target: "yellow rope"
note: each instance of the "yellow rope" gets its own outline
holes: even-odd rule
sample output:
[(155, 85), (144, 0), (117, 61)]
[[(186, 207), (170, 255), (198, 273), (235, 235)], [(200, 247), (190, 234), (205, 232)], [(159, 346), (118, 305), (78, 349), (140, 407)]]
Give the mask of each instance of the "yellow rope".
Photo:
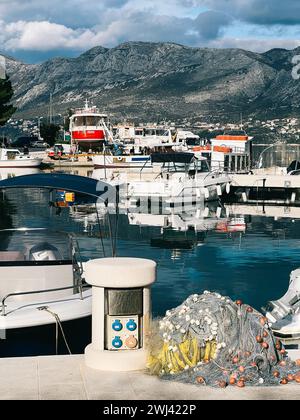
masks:
[(208, 341), (205, 347), (200, 348), (196, 338), (188, 337), (189, 338), (184, 337), (183, 341), (179, 344), (172, 342), (164, 342), (160, 350), (159, 349), (155, 356), (153, 353), (149, 356), (147, 366), (153, 373), (157, 373), (158, 371), (166, 373), (177, 373), (182, 371), (188, 367), (191, 368), (196, 367), (200, 361), (209, 361), (215, 357), (217, 345), (216, 341)]

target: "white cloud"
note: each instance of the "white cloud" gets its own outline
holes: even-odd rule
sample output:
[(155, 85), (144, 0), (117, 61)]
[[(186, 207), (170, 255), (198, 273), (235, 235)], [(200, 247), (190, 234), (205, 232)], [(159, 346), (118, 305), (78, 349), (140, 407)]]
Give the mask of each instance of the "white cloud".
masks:
[[(43, 52), (50, 56), (53, 51), (67, 51), (72, 54), (100, 45), (111, 47), (125, 41), (170, 41), (195, 46), (238, 47), (261, 51), (277, 46), (291, 48), (298, 46), (299, 42), (297, 32), (300, 26), (300, 2), (295, 0), (263, 0), (203, 0), (46, 0), (0, 0), (0, 45), (7, 53), (22, 52)], [(264, 37), (259, 35), (260, 31), (270, 27), (272, 32)], [(274, 23), (280, 25), (275, 28)], [(284, 28), (281, 33), (279, 28)]]
[(57, 46), (68, 43), (73, 39), (75, 34), (73, 30), (62, 25), (46, 22), (48, 21), (36, 22), (32, 22), (18, 21), (5, 26), (7, 37), (6, 48), (11, 50), (18, 49), (43, 50), (49, 50), (57, 48)]
[(110, 47), (122, 42), (130, 40), (141, 41), (167, 41), (195, 45), (204, 40), (218, 37), (221, 28), (229, 24), (228, 17), (220, 13), (208, 12), (204, 17), (200, 16), (195, 19), (163, 15), (156, 15), (147, 11), (134, 12), (120, 10), (113, 13), (107, 12), (100, 24), (90, 28), (72, 28), (65, 25), (45, 21), (29, 21), (21, 20), (9, 23), (0, 22), (0, 29), (2, 36), (2, 44), (5, 50), (15, 51), (20, 50), (47, 51), (55, 50), (60, 48), (77, 50), (83, 50), (98, 45), (102, 45)]
[(217, 40), (213, 40), (209, 42), (209, 46), (213, 48), (239, 48), (251, 51), (258, 52), (265, 52), (274, 48), (279, 48), (288, 49), (292, 50), (300, 46), (300, 38), (296, 39), (266, 39), (246, 38), (233, 38), (225, 37)]

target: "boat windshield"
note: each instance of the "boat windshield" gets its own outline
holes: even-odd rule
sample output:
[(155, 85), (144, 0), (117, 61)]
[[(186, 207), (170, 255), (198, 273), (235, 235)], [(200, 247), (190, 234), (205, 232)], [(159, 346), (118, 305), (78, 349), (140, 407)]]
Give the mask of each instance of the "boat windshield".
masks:
[(20, 151), (16, 150), (7, 150), (6, 155), (7, 159), (9, 160), (13, 160), (18, 156), (20, 155)]
[(210, 170), (209, 164), (207, 160), (195, 160), (195, 168), (197, 171), (198, 172), (209, 172)]
[(143, 130), (144, 137), (145, 136), (157, 136), (168, 137), (169, 135), (169, 131), (164, 129), (148, 128), (147, 128)]
[(94, 116), (92, 115), (90, 116), (78, 116), (74, 118), (74, 125), (75, 127), (88, 126), (102, 126), (103, 122), (107, 121), (106, 120), (106, 118), (98, 116)]
[(194, 159), (191, 163), (177, 162), (165, 162), (162, 166), (162, 172), (185, 172), (190, 174), (203, 173), (208, 173), (210, 170), (209, 164), (207, 160), (200, 160)]
[(53, 263), (57, 264), (65, 262), (70, 262), (72, 259), (71, 240), (68, 234), (59, 232), (51, 232), (46, 229), (27, 229), (9, 229), (0, 231), (0, 265), (28, 265), (49, 264)]

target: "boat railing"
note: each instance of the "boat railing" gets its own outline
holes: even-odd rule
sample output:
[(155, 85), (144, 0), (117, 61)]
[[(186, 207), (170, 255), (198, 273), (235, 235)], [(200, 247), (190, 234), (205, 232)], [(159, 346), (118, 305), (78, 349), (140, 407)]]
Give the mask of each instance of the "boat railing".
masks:
[(141, 181), (142, 173), (142, 172), (151, 158), (151, 155), (150, 155), (147, 160), (146, 160), (144, 164), (140, 170), (140, 179)]
[(219, 168), (217, 169), (212, 170), (206, 173), (208, 174), (204, 177), (204, 180), (210, 176), (215, 176), (219, 177), (219, 176), (223, 175), (223, 170), (222, 172)]
[(78, 289), (79, 291), (80, 296), (80, 300), (83, 300), (83, 289), (86, 287), (91, 287), (81, 281), (76, 285), (69, 286), (60, 288), (50, 289), (46, 289), (30, 291), (22, 292), (16, 292), (8, 294), (2, 299), (1, 306), (2, 308), (1, 313), (2, 311), (1, 316), (5, 316), (7, 315), (6, 311), (6, 307), (5, 303), (8, 298), (16, 296), (23, 296), (35, 294), (49, 293), (54, 292), (67, 290), (74, 289)]
[[(72, 260), (73, 269), (74, 275), (74, 285), (60, 288), (51, 289), (33, 290), (35, 291), (17, 292), (11, 293), (5, 296), (2, 300), (2, 312), (1, 316), (6, 316), (5, 303), (8, 298), (15, 296), (24, 296), (32, 294), (37, 294), (68, 290), (74, 289), (75, 294), (79, 292), (81, 301), (83, 298), (83, 288), (88, 287), (84, 280), (82, 276), (84, 271), (82, 258), (78, 241), (73, 233), (68, 234), (70, 241)], [(29, 232), (32, 231), (45, 231), (48, 229), (42, 228), (19, 228), (15, 229), (9, 229), (1, 230), (0, 232), (5, 231)]]

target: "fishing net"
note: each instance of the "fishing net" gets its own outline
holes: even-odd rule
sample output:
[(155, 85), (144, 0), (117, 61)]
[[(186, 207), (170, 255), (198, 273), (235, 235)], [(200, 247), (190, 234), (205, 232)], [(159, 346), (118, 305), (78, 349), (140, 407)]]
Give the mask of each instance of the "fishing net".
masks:
[(159, 375), (163, 379), (203, 385), (224, 387), (230, 384), (242, 387), (246, 385), (275, 385), (293, 380), (300, 382), (300, 372), (299, 361), (293, 362), (288, 358), (281, 342), (275, 338), (265, 317), (250, 306), (244, 304), (240, 301), (233, 302), (230, 298), (206, 291), (201, 295), (192, 295), (177, 308), (167, 311), (165, 317), (154, 326), (150, 341), (150, 355), (148, 361), (148, 369), (151, 374)]

